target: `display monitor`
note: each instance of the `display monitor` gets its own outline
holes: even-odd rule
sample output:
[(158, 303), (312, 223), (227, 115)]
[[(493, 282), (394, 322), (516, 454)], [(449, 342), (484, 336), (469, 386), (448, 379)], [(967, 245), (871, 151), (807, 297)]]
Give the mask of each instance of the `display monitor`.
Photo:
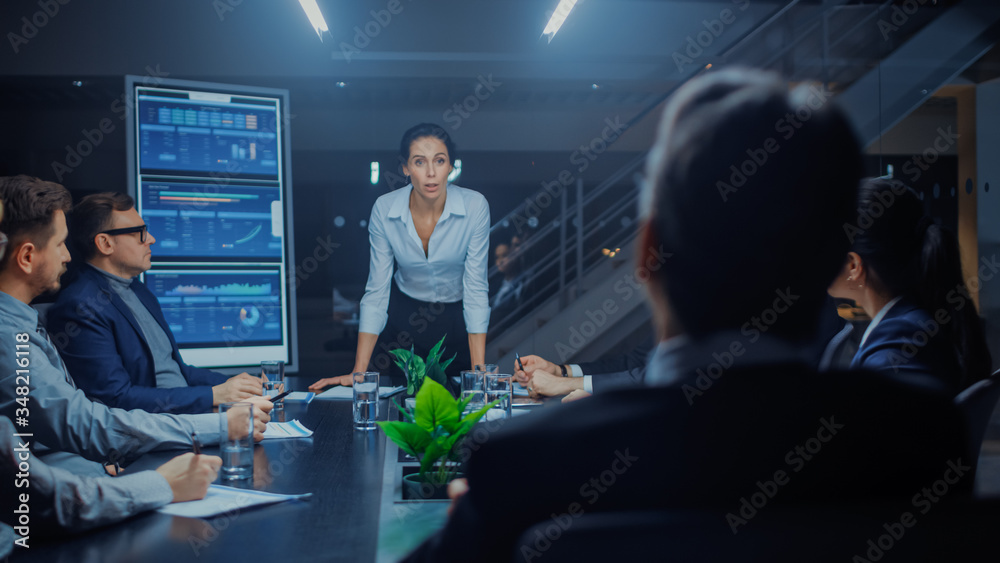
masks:
[(157, 80), (155, 85), (133, 76), (126, 78), (129, 187), (140, 213), (156, 240), (152, 248), (152, 266), (142, 279), (158, 299), (186, 363), (203, 367), (241, 369), (266, 360), (284, 360), (290, 373), (297, 369), (295, 287), (287, 281), (292, 267), (291, 174), (287, 90), (176, 80)]

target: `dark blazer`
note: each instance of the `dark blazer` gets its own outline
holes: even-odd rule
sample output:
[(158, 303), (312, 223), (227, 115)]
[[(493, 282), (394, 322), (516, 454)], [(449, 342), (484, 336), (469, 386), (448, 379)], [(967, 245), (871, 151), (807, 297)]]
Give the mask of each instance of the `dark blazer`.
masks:
[(899, 499), (900, 511), (913, 509), (912, 496), (939, 479), (965, 477), (949, 486), (954, 494), (971, 486), (971, 470), (963, 459), (965, 430), (950, 397), (867, 371), (819, 373), (808, 365), (784, 364), (730, 369), (695, 396), (681, 386), (616, 390), (513, 420), (475, 445), (466, 469), (470, 490), (457, 504), (445, 527), (412, 552), (406, 561), (510, 561), (515, 540), (531, 525), (544, 522), (563, 530), (582, 514), (615, 511), (719, 507), (740, 520), (719, 521), (719, 527), (753, 527), (752, 516), (773, 504), (848, 502), (852, 500)]
[(918, 380), (937, 381), (953, 394), (958, 392), (962, 374), (954, 347), (942, 331), (942, 326), (929, 314), (912, 302), (904, 298), (895, 304), (875, 327), (855, 355), (851, 365), (852, 369), (860, 367)]
[(213, 403), (211, 386), (225, 382), (227, 377), (216, 372), (187, 365), (181, 359), (177, 345), (154, 295), (137, 279), (132, 281), (131, 288), (167, 334), (173, 349), (173, 355), (190, 387), (157, 389), (153, 356), (137, 321), (125, 303), (111, 288), (108, 279), (91, 267), (80, 268), (79, 277), (62, 290), (57, 301), (47, 313), (47, 328), (76, 384), (90, 397), (113, 407), (180, 414), (211, 412)]
[(651, 336), (633, 349), (625, 353), (605, 355), (597, 360), (589, 362), (581, 362), (577, 364), (585, 375), (591, 375), (594, 393), (602, 393), (615, 388), (638, 386), (643, 384), (650, 353), (655, 346), (655, 339)]

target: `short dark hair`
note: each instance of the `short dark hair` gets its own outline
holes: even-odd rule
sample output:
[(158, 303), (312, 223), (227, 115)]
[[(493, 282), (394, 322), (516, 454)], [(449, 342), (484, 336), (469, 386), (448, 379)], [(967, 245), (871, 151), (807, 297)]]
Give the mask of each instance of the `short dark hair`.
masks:
[(410, 155), (410, 148), (413, 141), (425, 137), (433, 137), (442, 141), (447, 149), (451, 165), (454, 166), (456, 157), (457, 149), (450, 136), (445, 129), (438, 125), (431, 123), (421, 123), (407, 130), (404, 134), (401, 140), (399, 154), (404, 164), (408, 162)]
[[(647, 221), (657, 241), (670, 255), (657, 278), (683, 330), (695, 338), (724, 329), (745, 330), (755, 317), (766, 316), (767, 330), (795, 340), (812, 337), (830, 284), (850, 247), (840, 228), (854, 216), (857, 186), (863, 172), (860, 147), (844, 114), (826, 99), (833, 95), (807, 83), (792, 90), (776, 74), (742, 69), (715, 71), (693, 80), (678, 90), (666, 108), (647, 167)], [(765, 314), (770, 308), (785, 309), (781, 314)]]
[(113, 227), (113, 211), (128, 211), (134, 207), (134, 199), (127, 194), (119, 192), (103, 192), (89, 195), (85, 197), (73, 207), (69, 220), (69, 226), (70, 238), (75, 250), (80, 253), (85, 260), (91, 259), (97, 255), (97, 249), (94, 238), (100, 233)]
[(0, 198), (5, 204), (5, 212), (0, 224), (0, 232), (4, 232), (9, 239), (8, 250), (0, 261), (0, 269), (4, 268), (17, 247), (26, 242), (31, 242), (37, 246), (46, 246), (54, 233), (53, 217), (56, 211), (68, 212), (72, 204), (72, 199), (68, 190), (60, 184), (25, 175), (0, 177)]

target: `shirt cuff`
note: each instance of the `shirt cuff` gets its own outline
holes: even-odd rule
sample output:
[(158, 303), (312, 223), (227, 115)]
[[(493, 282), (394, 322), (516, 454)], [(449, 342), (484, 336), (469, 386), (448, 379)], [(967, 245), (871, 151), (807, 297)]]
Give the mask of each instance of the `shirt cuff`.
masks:
[(216, 445), (221, 442), (220, 419), (219, 413), (206, 413), (204, 414), (176, 415), (190, 422), (193, 430), (197, 434), (199, 441), (202, 445)]
[(148, 470), (133, 474), (128, 474), (117, 477), (113, 477), (114, 483), (129, 495), (130, 501), (127, 508), (131, 514), (136, 514), (161, 507), (173, 502), (173, 492), (168, 482), (161, 474), (154, 470)]
[(468, 334), (478, 334), (487, 332), (490, 318), (490, 308), (475, 309), (463, 308), (463, 314)]
[(358, 331), (376, 335), (381, 334), (387, 324), (388, 316), (387, 312), (383, 310), (379, 310), (363, 304), (360, 306), (359, 325)]
[(586, 392), (592, 394), (594, 393), (593, 389), (592, 380), (592, 376), (583, 376), (584, 390)]
[(582, 370), (579, 365), (575, 364), (568, 364), (571, 373), (569, 374), (573, 377), (584, 377)]

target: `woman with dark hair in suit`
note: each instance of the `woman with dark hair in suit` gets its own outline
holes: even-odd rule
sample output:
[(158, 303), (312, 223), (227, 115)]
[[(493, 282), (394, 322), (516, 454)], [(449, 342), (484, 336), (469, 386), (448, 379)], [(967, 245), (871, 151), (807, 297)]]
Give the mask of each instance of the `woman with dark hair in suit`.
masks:
[(924, 214), (923, 205), (915, 192), (897, 179), (874, 178), (862, 182), (859, 193), (857, 223), (845, 226), (845, 232), (853, 243), (843, 271), (828, 289), (831, 296), (855, 300), (872, 319), (851, 366), (862, 367), (919, 377), (928, 375), (954, 393), (990, 375), (991, 360), (980, 319), (962, 277), (960, 254), (955, 235)]
[[(485, 364), (485, 343), (490, 314), (488, 298), (487, 263), (489, 244), (490, 214), (488, 202), (482, 194), (450, 183), (449, 177), (456, 159), (456, 148), (448, 133), (438, 125), (423, 122), (404, 132), (398, 153), (410, 184), (379, 197), (373, 207), (369, 224), (371, 250), (368, 282), (360, 306), (359, 336), (353, 372), (367, 372), (370, 364), (383, 373), (392, 365), (388, 350), (413, 347), (418, 355), (425, 357), (438, 340), (444, 337), (445, 358), (458, 353), (451, 370), (468, 369), (477, 364)], [(321, 379), (310, 386), (310, 390), (318, 391), (329, 385), (352, 385), (351, 374)], [(377, 343), (382, 352), (373, 358)], [(399, 383), (403, 373), (393, 371)]]

